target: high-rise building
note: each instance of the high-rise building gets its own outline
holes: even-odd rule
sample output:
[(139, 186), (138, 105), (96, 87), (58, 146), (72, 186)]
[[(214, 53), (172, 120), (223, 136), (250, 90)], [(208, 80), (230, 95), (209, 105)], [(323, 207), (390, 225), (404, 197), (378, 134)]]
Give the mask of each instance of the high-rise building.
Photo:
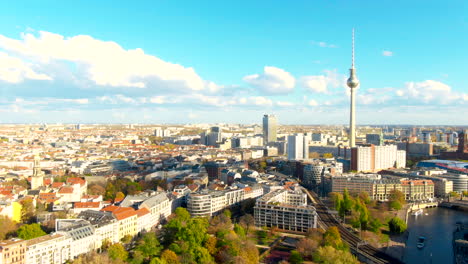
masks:
[(371, 145), (369, 146), (360, 146), (352, 148), (351, 153), (351, 170), (367, 172), (376, 172), (380, 170), (391, 168), (400, 168), (405, 167), (406, 163), (406, 151), (402, 150), (398, 150), (396, 145), (392, 145), (380, 146)]
[(299, 160), (308, 159), (309, 153), (309, 137), (305, 136), (302, 134), (295, 134), (297, 135), (292, 135), (288, 136), (288, 147), (287, 145), (288, 152), (287, 150), (289, 160)]
[(275, 115), (269, 115), (265, 114), (263, 117), (263, 128), (264, 144), (268, 144), (268, 143), (277, 141), (277, 120)]
[(359, 85), (359, 81), (357, 77), (355, 72), (354, 61), (354, 30), (353, 28), (352, 35), (352, 65), (350, 69), (350, 76), (347, 81), (347, 84), (350, 89), (350, 118), (349, 139), (349, 146), (351, 147), (355, 147), (355, 139), (356, 135), (355, 130), (355, 95), (357, 88)]

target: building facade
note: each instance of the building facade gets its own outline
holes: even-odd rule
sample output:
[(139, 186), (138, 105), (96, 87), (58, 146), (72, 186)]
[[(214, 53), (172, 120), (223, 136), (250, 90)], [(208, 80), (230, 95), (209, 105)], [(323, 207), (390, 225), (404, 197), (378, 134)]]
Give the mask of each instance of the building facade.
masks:
[(317, 228), (317, 214), (315, 209), (313, 206), (307, 205), (307, 199), (306, 194), (300, 191), (278, 190), (270, 193), (257, 200), (254, 210), (255, 224), (259, 227), (265, 226), (270, 227), (274, 226), (284, 230), (302, 232), (306, 232), (311, 228)]
[(290, 160), (301, 160), (308, 159), (309, 157), (309, 137), (302, 134), (295, 134), (297, 135), (292, 135), (288, 136), (288, 144), (287, 148), (288, 158)]
[(26, 255), (27, 241), (20, 239), (16, 238), (11, 240), (0, 241), (0, 264), (26, 264)]
[(277, 141), (277, 120), (275, 115), (264, 115), (263, 118), (263, 136), (264, 138), (263, 143), (266, 144)]

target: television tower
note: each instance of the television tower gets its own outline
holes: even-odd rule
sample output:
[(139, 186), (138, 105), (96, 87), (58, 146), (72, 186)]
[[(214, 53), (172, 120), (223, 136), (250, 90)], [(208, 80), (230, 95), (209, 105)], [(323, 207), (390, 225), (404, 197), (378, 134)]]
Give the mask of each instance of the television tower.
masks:
[(354, 61), (354, 29), (353, 27), (352, 34), (352, 65), (350, 69), (350, 76), (347, 81), (347, 84), (350, 89), (351, 102), (350, 105), (350, 121), (349, 146), (351, 147), (355, 147), (355, 139), (356, 135), (355, 130), (355, 96), (357, 88), (359, 85), (359, 81), (357, 77), (355, 72)]

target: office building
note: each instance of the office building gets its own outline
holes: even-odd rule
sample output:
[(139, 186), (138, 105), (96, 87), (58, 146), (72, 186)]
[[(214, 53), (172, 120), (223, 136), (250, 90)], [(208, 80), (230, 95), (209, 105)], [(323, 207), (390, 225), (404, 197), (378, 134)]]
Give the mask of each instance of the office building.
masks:
[(288, 147), (287, 145), (288, 152), (287, 150), (289, 160), (301, 160), (308, 159), (309, 153), (309, 137), (305, 136), (302, 134), (295, 134), (297, 135), (292, 135), (288, 136)]
[(267, 114), (263, 116), (263, 133), (264, 141), (263, 139), (264, 144), (267, 144), (271, 142), (276, 142), (277, 140), (277, 120), (275, 115), (267, 115)]

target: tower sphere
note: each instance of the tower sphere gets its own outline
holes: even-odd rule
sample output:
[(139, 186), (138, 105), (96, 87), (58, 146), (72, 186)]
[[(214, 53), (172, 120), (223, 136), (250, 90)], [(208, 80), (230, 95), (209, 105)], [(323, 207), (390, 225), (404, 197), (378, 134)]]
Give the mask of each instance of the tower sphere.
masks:
[(354, 69), (355, 71), (354, 67), (353, 69), (350, 69), (350, 77), (348, 78), (347, 83), (348, 87), (352, 88), (351, 89), (355, 88), (359, 86), (359, 81), (355, 74)]

